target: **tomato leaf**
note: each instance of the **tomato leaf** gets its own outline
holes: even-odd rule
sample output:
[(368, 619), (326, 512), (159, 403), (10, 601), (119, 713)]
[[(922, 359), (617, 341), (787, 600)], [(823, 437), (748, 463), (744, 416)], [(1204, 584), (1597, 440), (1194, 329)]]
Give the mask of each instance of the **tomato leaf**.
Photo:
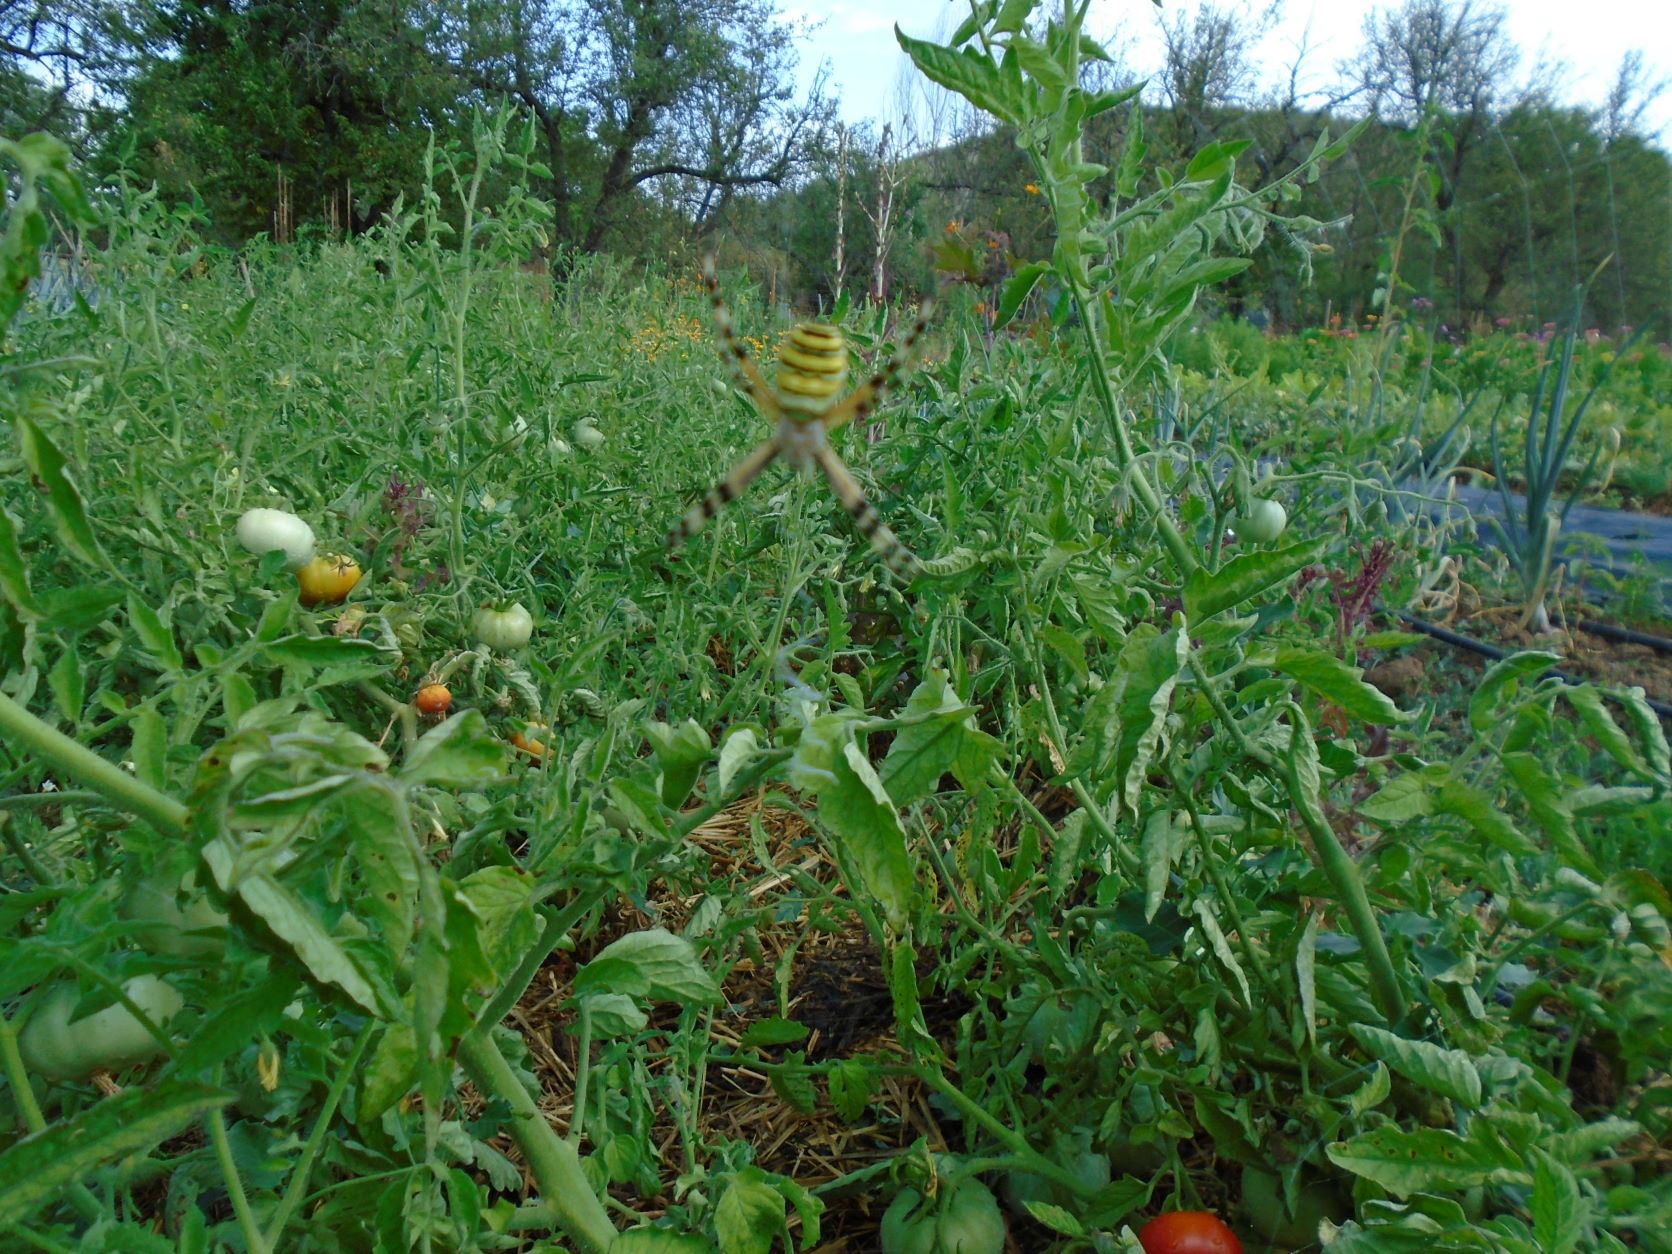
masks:
[(1254, 598), (1283, 583), (1309, 565), (1321, 560), (1327, 551), (1330, 538), (1322, 537), (1279, 549), (1251, 551), (1237, 555), (1212, 572), (1200, 567), (1186, 579), (1183, 598), (1187, 615), (1193, 621), (1207, 618)]
[(1447, 1049), (1429, 1042), (1403, 1038), (1388, 1030), (1365, 1024), (1351, 1024), (1349, 1030), (1367, 1052), (1407, 1078), (1438, 1094), (1473, 1108), (1479, 1106), (1482, 1096), (1482, 1085), (1479, 1073), (1469, 1055), (1460, 1050)]
[(41, 611), (29, 586), (27, 568), (23, 560), (18, 535), (17, 521), (0, 505), (0, 594), (25, 618), (39, 618)]
[(759, 1167), (746, 1166), (729, 1180), (715, 1208), (714, 1218), (715, 1230), (722, 1254), (769, 1254), (785, 1225), (786, 1211), (783, 1197), (765, 1182), (765, 1174)]
[(369, 979), (339, 941), (310, 910), (303, 899), (264, 871), (235, 877), (236, 857), (220, 839), (204, 845), (203, 856), (222, 891), (235, 896), (270, 929), (274, 936), (320, 983), (337, 987), (365, 1011), (378, 1015), (380, 1010), (377, 995)]
[(1560, 655), (1548, 652), (1523, 652), (1496, 661), (1486, 672), (1478, 683), (1469, 703), (1469, 720), (1474, 732), (1484, 733), (1500, 722), (1503, 716), (1499, 702), (1514, 686), (1551, 668), (1560, 662)]
[[(710, 1004), (720, 1000), (720, 990), (709, 973), (703, 968), (691, 942), (664, 929), (658, 928), (627, 934), (604, 948), (576, 974), (574, 986), (576, 995), (593, 991), (621, 991), (641, 995), (653, 1001)], [(614, 977), (622, 971), (631, 972), (634, 987), (623, 989), (614, 986)]]
[(882, 764), (879, 775), (888, 797), (901, 806), (933, 793), (945, 773), (952, 772), (966, 789), (974, 792), (985, 786), (988, 770), (1002, 750), (1001, 742), (977, 728), (972, 709), (959, 700), (942, 672), (933, 670), (913, 691), (901, 716), (905, 723), (897, 733)]
[(29, 416), (17, 413), (14, 420), (23, 459), (43, 492), (59, 539), (70, 552), (88, 564), (107, 569), (108, 563), (90, 523), (80, 494), (66, 460), (53, 442)]
[(653, 722), (645, 729), (661, 769), (661, 799), (669, 809), (677, 809), (689, 796), (703, 768), (713, 756), (712, 743), (706, 731), (692, 719), (688, 719), (677, 728), (661, 722)]
[(891, 928), (901, 932), (907, 925), (914, 881), (904, 828), (878, 775), (859, 747), (850, 740), (832, 764), (833, 784), (820, 792), (818, 813), (821, 823), (835, 838), (836, 849), (842, 870), (854, 878), (854, 890), (880, 905)]
[(127, 600), (130, 623), (144, 648), (166, 673), (181, 673), (184, 669), (184, 660), (170, 629), (158, 614), (139, 596), (130, 591)]
[(297, 995), (299, 981), (285, 970), (269, 970), (255, 983), (243, 991), (221, 1000), (204, 1018), (169, 1066), (171, 1073), (181, 1076), (204, 1070), (232, 1056), (259, 1034), (270, 1031), (279, 1023), (285, 1009)]
[(456, 713), (424, 734), (408, 753), (399, 770), (399, 779), (405, 785), (426, 785), (445, 788), (462, 788), (489, 782), (503, 776), (507, 769), (507, 750), (505, 745), (489, 733), (485, 717), (479, 710), (471, 709)]
[(1381, 691), (1363, 680), (1363, 669), (1349, 664), (1332, 654), (1319, 650), (1290, 647), (1279, 650), (1273, 663), (1274, 667), (1363, 722), (1375, 724), (1388, 724), (1401, 722), (1415, 716), (1401, 710)]
[(15, 1142), (0, 1153), (0, 1230), (38, 1219), (37, 1212), (58, 1189), (83, 1178), (101, 1164), (145, 1150), (175, 1135), (204, 1113), (225, 1106), (234, 1096), (226, 1091), (195, 1084), (162, 1084), (146, 1088), (133, 1088), (92, 1105), (75, 1115)]
[(1407, 1130), (1388, 1125), (1327, 1146), (1327, 1155), (1337, 1166), (1382, 1185), (1400, 1199), (1417, 1192), (1459, 1190), (1492, 1184), (1528, 1184), (1531, 1179), (1520, 1152), (1504, 1141), (1488, 1119), (1475, 1119), (1470, 1123), (1468, 1139), (1449, 1130), (1430, 1128)]

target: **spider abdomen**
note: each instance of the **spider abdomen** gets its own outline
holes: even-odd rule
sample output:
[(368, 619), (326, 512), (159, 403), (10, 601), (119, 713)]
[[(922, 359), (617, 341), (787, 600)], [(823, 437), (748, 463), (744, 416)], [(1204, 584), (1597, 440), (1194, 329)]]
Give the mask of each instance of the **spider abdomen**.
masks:
[(835, 326), (819, 323), (803, 323), (794, 326), (779, 351), (779, 369), (775, 385), (779, 402), (785, 409), (810, 414), (820, 414), (829, 409), (843, 389), (848, 371), (848, 353), (843, 335)]

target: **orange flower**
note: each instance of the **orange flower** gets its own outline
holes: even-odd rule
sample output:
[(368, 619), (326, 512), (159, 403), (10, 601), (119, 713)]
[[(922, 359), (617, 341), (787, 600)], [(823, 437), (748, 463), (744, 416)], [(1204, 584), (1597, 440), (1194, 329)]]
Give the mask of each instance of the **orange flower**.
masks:
[(1037, 184), (1030, 182), (1025, 185), (1024, 191), (1029, 195), (1034, 196), (1040, 195), (1040, 189)]
[(962, 221), (954, 220), (948, 223), (945, 229), (947, 233), (957, 233), (962, 227)]

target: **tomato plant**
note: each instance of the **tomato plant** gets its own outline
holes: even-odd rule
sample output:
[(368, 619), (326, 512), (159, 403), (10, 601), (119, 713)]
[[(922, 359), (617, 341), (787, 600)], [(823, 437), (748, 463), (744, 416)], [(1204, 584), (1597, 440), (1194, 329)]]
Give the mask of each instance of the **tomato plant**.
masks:
[(1205, 1212), (1178, 1211), (1165, 1213), (1149, 1221), (1138, 1234), (1146, 1254), (1242, 1254), (1242, 1244), (1233, 1231), (1215, 1215)]
[(333, 605), (342, 602), (358, 584), (362, 576), (361, 568), (352, 558), (341, 555), (321, 555), (310, 560), (297, 572), (300, 591), (300, 601), (304, 606)]

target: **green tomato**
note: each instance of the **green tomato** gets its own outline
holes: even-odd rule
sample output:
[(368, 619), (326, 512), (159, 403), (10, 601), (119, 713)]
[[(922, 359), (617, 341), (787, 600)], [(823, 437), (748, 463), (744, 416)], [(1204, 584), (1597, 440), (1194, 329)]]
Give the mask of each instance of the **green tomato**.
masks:
[(936, 1247), (937, 1214), (916, 1188), (906, 1188), (899, 1193), (884, 1214), (880, 1233), (882, 1254), (934, 1254)]
[(1003, 1254), (1006, 1236), (1006, 1225), (995, 1196), (980, 1180), (967, 1179), (960, 1183), (949, 1199), (943, 1199), (942, 1208), (935, 1225), (935, 1254)]
[(519, 604), (514, 603), (501, 607), (486, 605), (476, 611), (472, 620), (472, 631), (479, 644), (496, 651), (509, 652), (527, 645), (533, 630), (533, 620), (528, 610)]
[(1286, 528), (1287, 516), (1285, 508), (1277, 501), (1264, 498), (1251, 498), (1248, 502), (1246, 511), (1238, 520), (1236, 525), (1239, 535), (1255, 543), (1269, 543), (1277, 539)]
[[(154, 876), (141, 880), (131, 888), (117, 911), (124, 919), (149, 925), (135, 936), (141, 946), (152, 952), (171, 956), (193, 958), (213, 957), (225, 948), (222, 936), (204, 934), (221, 931), (228, 923), (228, 917), (214, 906), (189, 875), (182, 882), (167, 876)], [(183, 893), (189, 900), (183, 909), (178, 903), (178, 896)]]
[(236, 534), (241, 546), (258, 556), (277, 548), (285, 552), (287, 566), (294, 570), (304, 565), (314, 556), (315, 538), (311, 527), (296, 515), (280, 510), (259, 508), (246, 511), (237, 521)]
[[(82, 1079), (98, 1070), (119, 1072), (160, 1055), (162, 1048), (134, 1015), (120, 1002), (73, 1021), (69, 1019), (81, 996), (74, 981), (66, 981), (49, 990), (19, 1035), (19, 1048), (27, 1069), (55, 1081)], [(156, 975), (140, 975), (124, 983), (123, 992), (160, 1028), (164, 1028), (185, 1003), (179, 993)]]

